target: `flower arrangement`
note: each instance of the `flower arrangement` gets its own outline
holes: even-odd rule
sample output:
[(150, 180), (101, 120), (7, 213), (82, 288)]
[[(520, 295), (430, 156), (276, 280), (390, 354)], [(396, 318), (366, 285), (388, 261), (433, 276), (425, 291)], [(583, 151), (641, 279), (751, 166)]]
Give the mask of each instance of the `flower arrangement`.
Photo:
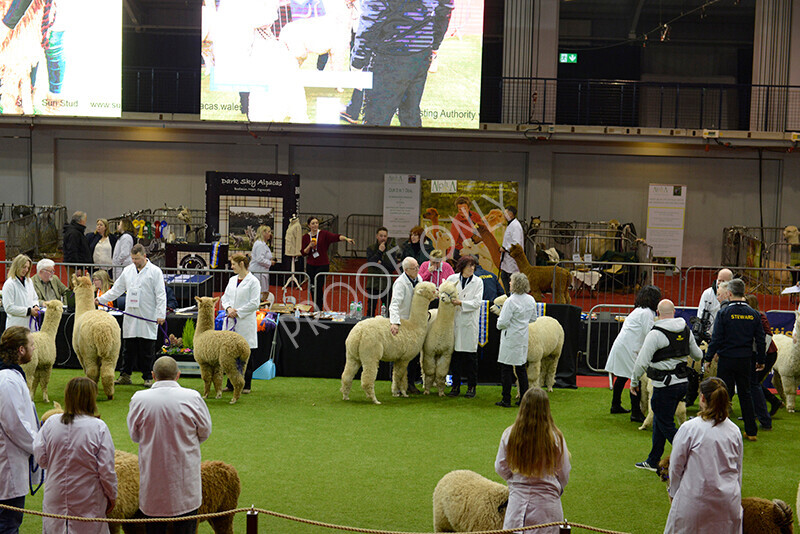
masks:
[(189, 319), (184, 326), (182, 338), (178, 338), (172, 334), (169, 335), (168, 340), (161, 348), (161, 353), (165, 355), (175, 356), (178, 355), (193, 356), (193, 340), (195, 329), (195, 325), (193, 320)]

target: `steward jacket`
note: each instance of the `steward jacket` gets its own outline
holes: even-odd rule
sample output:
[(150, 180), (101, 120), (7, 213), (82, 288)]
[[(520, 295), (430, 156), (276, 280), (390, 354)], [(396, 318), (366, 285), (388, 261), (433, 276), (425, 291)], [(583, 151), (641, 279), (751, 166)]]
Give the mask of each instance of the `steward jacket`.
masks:
[(710, 361), (716, 353), (725, 358), (750, 358), (755, 350), (757, 364), (765, 364), (765, 350), (766, 344), (760, 314), (747, 305), (744, 301), (732, 301), (719, 311), (716, 317), (711, 342), (708, 347), (706, 359)]

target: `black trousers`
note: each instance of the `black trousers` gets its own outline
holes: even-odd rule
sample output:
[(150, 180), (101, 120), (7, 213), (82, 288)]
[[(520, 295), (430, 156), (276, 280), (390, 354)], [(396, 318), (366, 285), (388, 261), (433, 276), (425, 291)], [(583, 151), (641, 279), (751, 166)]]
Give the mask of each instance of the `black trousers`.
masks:
[[(175, 534), (195, 534), (197, 527), (197, 523), (196, 519), (189, 519), (191, 520), (177, 522), (151, 523), (146, 523), (146, 530), (147, 534), (166, 534), (169, 524), (173, 527), (172, 532)], [(191, 512), (174, 517), (191, 517), (197, 515), (197, 509)]]
[(468, 387), (473, 388), (477, 386), (478, 372), (478, 356), (477, 352), (470, 352), (454, 351), (452, 355), (451, 364), (451, 370), (453, 387), (460, 387), (462, 376), (466, 375)]
[(315, 278), (318, 273), (324, 272), (328, 272), (330, 267), (329, 264), (318, 266), (310, 265), (306, 264), (306, 272), (309, 276), (313, 291), (312, 295), (316, 306), (319, 311), (323, 311), (324, 307), (324, 294), (325, 278), (324, 276), (319, 278), (319, 288), (315, 283)]
[(519, 366), (514, 366), (498, 362), (500, 367), (502, 390), (502, 401), (510, 405), (511, 398), (510, 394), (514, 379), (514, 370), (516, 370), (517, 378), (519, 382), (519, 388), (520, 400), (529, 387), (527, 372), (527, 363)]
[(137, 338), (124, 338), (123, 349), (123, 361), (122, 372), (128, 375), (132, 375), (134, 367), (141, 372), (144, 380), (148, 380), (152, 379), (152, 368), (155, 352), (156, 340), (152, 340), (143, 338), (135, 337)]
[(500, 277), (502, 285), (506, 295), (510, 295), (510, 278), (512, 273), (507, 272), (500, 269)]
[(734, 388), (739, 397), (739, 402), (745, 429), (745, 433), (751, 436), (757, 436), (757, 428), (753, 401), (751, 393), (751, 374), (753, 371), (753, 359), (749, 357), (745, 358), (730, 358), (720, 357), (718, 363), (717, 377), (725, 382), (730, 398), (732, 398), (734, 393)]

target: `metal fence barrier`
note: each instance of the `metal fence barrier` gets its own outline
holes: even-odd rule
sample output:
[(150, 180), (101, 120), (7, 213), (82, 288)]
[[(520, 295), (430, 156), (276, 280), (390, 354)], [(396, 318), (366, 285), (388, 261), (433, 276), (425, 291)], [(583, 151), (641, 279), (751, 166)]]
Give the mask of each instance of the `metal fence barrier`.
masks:
[(366, 257), (367, 247), (375, 242), (375, 236), (377, 229), (383, 225), (383, 215), (355, 214), (351, 214), (346, 217), (345, 224), (345, 234), (354, 240), (353, 244), (347, 243), (346, 248), (346, 252), (352, 257)]
[(8, 256), (14, 256), (18, 254), (41, 255), (53, 255), (57, 253), (62, 241), (63, 231), (63, 225), (67, 222), (65, 206), (14, 205), (2, 204), (0, 208), (0, 240), (6, 241), (6, 252)]
[[(324, 272), (316, 275), (314, 281), (315, 286), (322, 284), (324, 299), (324, 311), (343, 313), (350, 313), (350, 303), (361, 303), (362, 309), (361, 317), (372, 317), (380, 313), (378, 301), (384, 302), (388, 310), (392, 285), (398, 274), (383, 274)], [(372, 309), (369, 309), (370, 302), (374, 305)]]
[(798, 308), (798, 293), (782, 295), (781, 291), (795, 283), (793, 277), (798, 272), (791, 269), (783, 268), (742, 267), (704, 266), (692, 266), (685, 269), (683, 275), (683, 294), (681, 300), (681, 305), (690, 306), (696, 306), (703, 290), (711, 286), (716, 279), (717, 273), (721, 268), (727, 268), (731, 270), (735, 277), (741, 277), (745, 282), (748, 293), (756, 294), (759, 298), (759, 306), (761, 310), (773, 309), (778, 310), (793, 310)]

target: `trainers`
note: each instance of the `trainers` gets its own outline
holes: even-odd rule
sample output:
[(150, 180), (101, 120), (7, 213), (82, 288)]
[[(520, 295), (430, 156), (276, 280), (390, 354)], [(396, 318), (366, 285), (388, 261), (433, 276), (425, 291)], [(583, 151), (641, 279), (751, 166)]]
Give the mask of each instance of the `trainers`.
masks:
[(753, 435), (749, 435), (746, 433), (744, 433), (744, 435), (745, 439), (749, 441), (754, 442), (758, 440), (757, 436)]
[(153, 382), (151, 379), (146, 379), (148, 380), (144, 380), (144, 386), (145, 388), (149, 388), (152, 386)]
[(117, 385), (128, 385), (132, 384), (131, 377), (130, 375), (123, 373), (121, 373), (119, 377), (114, 383)]
[(247, 394), (251, 393), (251, 390), (249, 389), (243, 389), (242, 392), (243, 394)]
[(649, 464), (647, 460), (644, 460), (646, 461), (636, 463), (635, 466), (636, 468), (643, 469), (650, 471), (655, 472), (657, 471), (657, 467), (655, 467)]

